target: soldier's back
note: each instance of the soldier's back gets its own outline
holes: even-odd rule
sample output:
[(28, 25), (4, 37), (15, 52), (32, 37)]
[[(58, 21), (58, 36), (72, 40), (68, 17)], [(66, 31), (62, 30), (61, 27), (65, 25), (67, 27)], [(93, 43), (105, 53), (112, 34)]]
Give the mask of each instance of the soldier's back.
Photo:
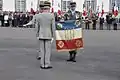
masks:
[(45, 39), (51, 39), (52, 37), (52, 20), (54, 19), (54, 15), (50, 13), (41, 13), (36, 15), (36, 19), (39, 24), (38, 27), (39, 25), (39, 37)]

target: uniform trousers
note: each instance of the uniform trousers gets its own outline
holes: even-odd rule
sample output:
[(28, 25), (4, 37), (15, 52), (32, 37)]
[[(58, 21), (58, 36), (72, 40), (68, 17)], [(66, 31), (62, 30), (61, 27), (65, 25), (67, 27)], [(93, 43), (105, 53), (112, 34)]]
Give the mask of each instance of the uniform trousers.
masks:
[(103, 30), (103, 23), (100, 23), (100, 28), (98, 29)]
[(37, 57), (41, 57), (40, 48), (40, 40), (37, 39)]
[(51, 39), (39, 39), (39, 43), (40, 47), (39, 45), (41, 58), (40, 63), (42, 67), (46, 67), (50, 66), (50, 62), (51, 52)]
[(107, 30), (111, 30), (111, 24), (107, 24)]

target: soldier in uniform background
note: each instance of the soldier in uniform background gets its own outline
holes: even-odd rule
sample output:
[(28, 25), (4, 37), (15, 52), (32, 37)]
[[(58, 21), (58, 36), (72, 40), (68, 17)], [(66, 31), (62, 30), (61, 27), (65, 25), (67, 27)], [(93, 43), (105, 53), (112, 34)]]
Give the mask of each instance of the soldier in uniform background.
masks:
[(92, 23), (93, 29), (94, 30), (96, 30), (97, 18), (98, 17), (94, 14), (93, 13), (92, 19), (93, 25)]
[(51, 64), (50, 63), (51, 49), (51, 42), (53, 39), (53, 34), (55, 30), (55, 19), (54, 14), (50, 13), (50, 4), (51, 6), (50, 2), (46, 1), (42, 2), (44, 3), (40, 3), (40, 8), (42, 13), (36, 14), (33, 18), (33, 20), (29, 23), (27, 25), (35, 24), (36, 32), (37, 39), (39, 40), (40, 49), (41, 61), (40, 60), (41, 66), (40, 65), (41, 69), (48, 69), (52, 68)]
[(90, 28), (90, 19), (87, 17), (85, 17), (85, 29), (89, 30)]
[(111, 30), (112, 20), (112, 14), (110, 13), (106, 15), (107, 28), (107, 30)]
[(104, 18), (102, 15), (99, 20), (100, 22), (99, 21), (100, 25), (99, 29), (102, 30), (103, 30)]
[[(81, 17), (77, 18), (76, 17), (79, 12), (75, 10), (76, 8), (76, 2), (71, 2), (70, 5), (70, 9), (67, 13), (65, 17), (65, 20), (80, 20), (80, 18)], [(75, 57), (76, 59), (77, 50), (72, 50), (74, 51), (69, 51), (69, 59), (66, 61), (76, 62)], [(68, 18), (67, 16), (68, 14)]]
[(113, 30), (117, 30), (117, 25), (118, 21), (116, 17), (114, 15), (113, 19), (113, 23), (112, 21), (113, 25)]

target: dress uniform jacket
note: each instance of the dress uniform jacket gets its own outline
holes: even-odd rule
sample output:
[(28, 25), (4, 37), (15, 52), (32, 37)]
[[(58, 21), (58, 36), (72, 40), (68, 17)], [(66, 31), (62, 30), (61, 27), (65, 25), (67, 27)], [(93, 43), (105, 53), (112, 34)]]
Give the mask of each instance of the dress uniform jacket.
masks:
[(55, 24), (54, 21), (55, 23), (54, 15), (50, 13), (38, 13), (40, 14), (36, 14), (33, 18), (31, 22), (28, 23), (30, 24), (34, 24), (35, 28), (35, 30), (37, 33), (36, 32), (37, 36), (38, 37), (41, 39), (52, 39), (54, 35), (55, 28)]

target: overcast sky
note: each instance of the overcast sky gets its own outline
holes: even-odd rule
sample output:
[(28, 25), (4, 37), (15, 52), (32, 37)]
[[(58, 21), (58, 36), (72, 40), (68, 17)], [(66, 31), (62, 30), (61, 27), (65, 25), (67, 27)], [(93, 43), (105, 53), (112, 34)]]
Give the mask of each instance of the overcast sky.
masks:
[[(3, 10), (12, 11), (14, 11), (14, 0), (3, 0), (3, 4), (4, 2), (3, 6)], [(104, 10), (107, 11), (109, 10), (109, 0), (104, 0), (98, 0), (98, 2), (97, 2), (100, 7), (102, 3), (102, 1), (104, 2)], [(29, 11), (31, 7), (31, 3), (32, 1), (34, 6), (33, 7), (36, 11), (37, 4), (37, 0), (27, 0), (27, 10)], [(84, 0), (72, 0), (77, 2), (77, 10), (78, 10), (82, 11)]]

